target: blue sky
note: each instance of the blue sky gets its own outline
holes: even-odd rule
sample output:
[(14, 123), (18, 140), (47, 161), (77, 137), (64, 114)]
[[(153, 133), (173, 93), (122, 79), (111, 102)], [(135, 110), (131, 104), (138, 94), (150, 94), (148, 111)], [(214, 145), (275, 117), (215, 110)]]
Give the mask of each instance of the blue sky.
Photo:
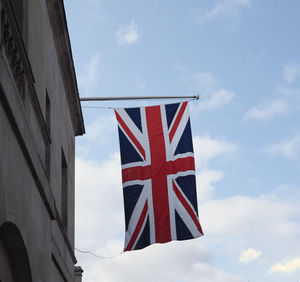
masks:
[[(205, 236), (194, 240), (151, 246), (141, 251), (129, 252), (110, 259), (101, 259), (77, 252), (78, 263), (84, 268), (84, 282), (109, 281), (183, 281), (242, 282), (246, 281), (283, 282), (299, 281), (300, 277), (300, 188), (300, 52), (299, 28), (300, 24), (300, 2), (296, 0), (279, 1), (237, 0), (152, 1), (64, 0), (79, 88), (81, 96), (104, 96), (191, 95), (200, 94), (200, 100), (190, 102), (190, 108), (196, 164), (199, 215)], [(83, 108), (86, 130), (86, 134), (76, 139), (76, 247), (82, 250), (89, 250), (104, 257), (118, 254), (123, 249), (124, 219), (117, 125), (110, 107), (152, 105), (162, 101), (125, 102), (86, 102), (81, 105), (104, 108)]]

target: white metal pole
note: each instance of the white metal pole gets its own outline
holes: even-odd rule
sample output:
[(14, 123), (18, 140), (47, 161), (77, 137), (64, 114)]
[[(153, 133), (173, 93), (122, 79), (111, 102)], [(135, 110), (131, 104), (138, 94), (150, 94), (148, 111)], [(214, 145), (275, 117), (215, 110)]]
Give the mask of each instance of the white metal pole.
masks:
[(199, 99), (199, 95), (196, 95), (192, 96), (124, 96), (106, 97), (82, 97), (81, 96), (80, 101), (106, 101), (125, 100), (134, 100), (161, 99), (194, 99), (198, 100)]

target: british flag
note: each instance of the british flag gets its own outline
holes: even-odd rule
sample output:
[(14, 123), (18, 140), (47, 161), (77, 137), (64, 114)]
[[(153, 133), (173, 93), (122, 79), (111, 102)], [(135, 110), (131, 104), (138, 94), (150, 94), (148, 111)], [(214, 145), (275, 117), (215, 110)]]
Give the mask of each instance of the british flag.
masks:
[(118, 124), (121, 156), (123, 193), (125, 213), (125, 240), (124, 251), (141, 249), (154, 243), (163, 243), (175, 240), (183, 240), (195, 238), (203, 235), (202, 229), (199, 223), (196, 190), (194, 157), (188, 103), (184, 102), (173, 104), (135, 108), (114, 109)]

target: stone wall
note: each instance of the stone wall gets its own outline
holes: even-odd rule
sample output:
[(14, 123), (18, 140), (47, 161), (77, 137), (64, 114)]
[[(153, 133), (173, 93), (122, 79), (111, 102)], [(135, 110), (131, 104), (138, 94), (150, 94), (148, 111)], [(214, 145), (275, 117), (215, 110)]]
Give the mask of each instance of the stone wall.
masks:
[[(74, 281), (74, 267), (76, 260), (74, 253), (74, 182), (75, 136), (85, 134), (69, 38), (62, 0), (0, 0), (0, 11), (1, 15), (0, 28), (0, 153), (0, 259), (10, 261), (10, 267), (0, 268), (0, 279), (7, 281), (1, 276), (11, 272), (15, 281)], [(17, 270), (17, 265), (27, 260), (28, 266)], [(14, 273), (17, 271), (27, 273), (23, 278)], [(17, 245), (22, 252), (16, 252)]]

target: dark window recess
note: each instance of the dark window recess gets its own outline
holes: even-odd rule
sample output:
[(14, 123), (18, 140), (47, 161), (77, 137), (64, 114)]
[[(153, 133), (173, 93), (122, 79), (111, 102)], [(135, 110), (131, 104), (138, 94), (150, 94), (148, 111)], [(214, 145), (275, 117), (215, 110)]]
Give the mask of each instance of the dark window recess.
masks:
[(62, 184), (61, 182), (62, 190), (62, 196), (61, 207), (62, 221), (64, 225), (66, 228), (67, 230), (68, 218), (68, 169), (66, 159), (63, 150), (62, 151), (62, 169), (61, 167), (62, 173)]
[(49, 96), (46, 90), (46, 114), (45, 119), (48, 132), (50, 133), (51, 128), (50, 119), (50, 101)]
[[(47, 145), (46, 143), (45, 161), (46, 177), (47, 175), (48, 180), (50, 180), (50, 171), (51, 163), (50, 165), (51, 148), (51, 144), (50, 141)], [(46, 93), (46, 114), (45, 119), (47, 130), (50, 137), (51, 123), (51, 118), (50, 113), (51, 115), (50, 101), (47, 91)]]
[(19, 29), (21, 32), (22, 34), (23, 28), (23, 21), (24, 15), (23, 0), (10, 0), (14, 13), (16, 20), (18, 24)]

